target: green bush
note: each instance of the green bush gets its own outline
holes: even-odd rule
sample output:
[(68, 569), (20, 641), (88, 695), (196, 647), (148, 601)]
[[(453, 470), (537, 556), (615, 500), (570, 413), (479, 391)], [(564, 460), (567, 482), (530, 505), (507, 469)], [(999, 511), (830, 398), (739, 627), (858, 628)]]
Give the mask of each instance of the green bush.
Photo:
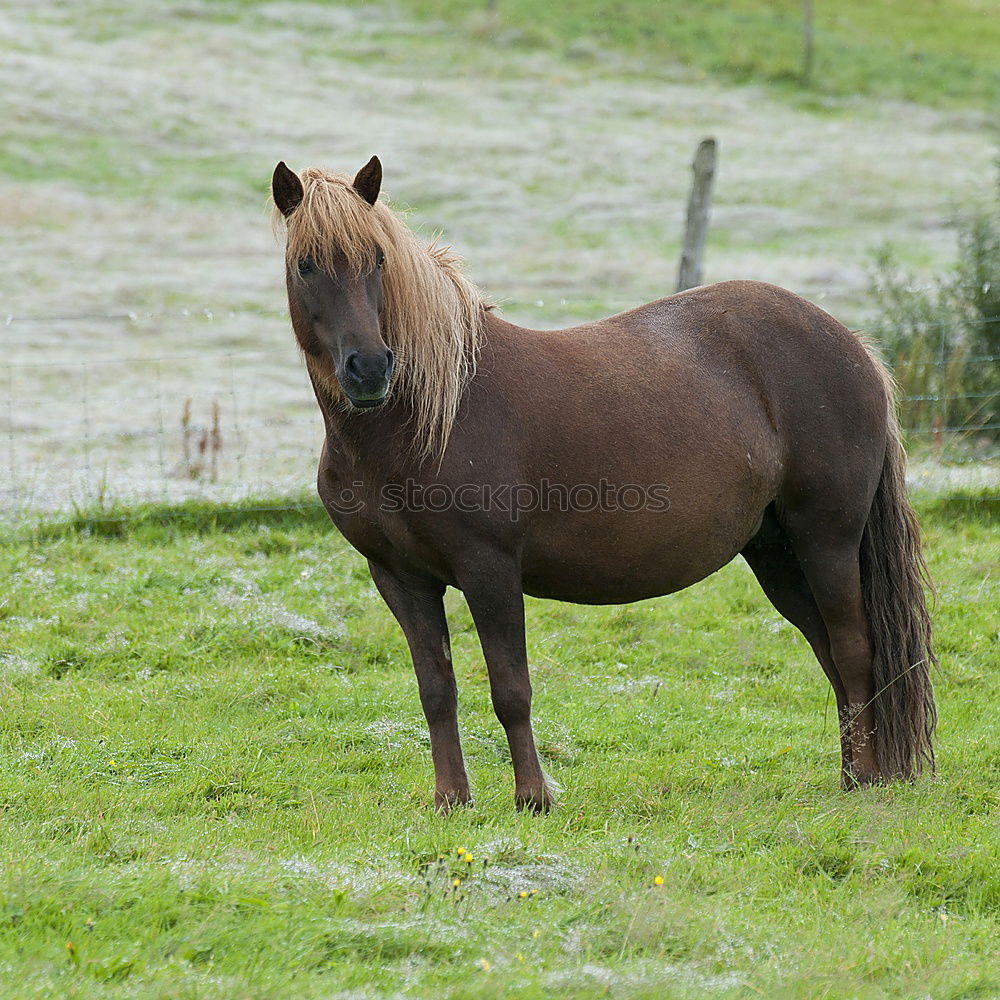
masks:
[(971, 215), (960, 224), (958, 261), (950, 272), (930, 283), (901, 272), (894, 250), (887, 246), (877, 252), (872, 285), (880, 314), (871, 330), (892, 367), (901, 391), (903, 424), (908, 429), (922, 431), (938, 428), (959, 428), (1000, 441), (1000, 187), (994, 204)]

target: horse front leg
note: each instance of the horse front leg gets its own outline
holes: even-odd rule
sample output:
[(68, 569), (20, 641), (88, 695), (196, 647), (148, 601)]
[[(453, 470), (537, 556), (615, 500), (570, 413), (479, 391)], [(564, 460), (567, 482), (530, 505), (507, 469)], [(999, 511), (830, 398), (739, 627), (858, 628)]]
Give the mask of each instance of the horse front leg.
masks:
[(374, 563), (368, 562), (372, 577), (383, 598), (402, 628), (408, 644), (417, 678), (420, 700), (428, 724), (435, 775), (435, 807), (441, 811), (472, 801), (461, 747), (457, 717), (457, 690), (451, 658), (449, 636), (443, 601), (444, 586), (432, 580), (423, 578), (403, 578)]
[(493, 707), (507, 735), (515, 778), (515, 804), (518, 809), (529, 809), (537, 813), (549, 811), (552, 800), (538, 757), (531, 724), (531, 691), (525, 641), (524, 603), (519, 571), (515, 565), (500, 565), (485, 559), (470, 576), (459, 581), (475, 623), (488, 669)]

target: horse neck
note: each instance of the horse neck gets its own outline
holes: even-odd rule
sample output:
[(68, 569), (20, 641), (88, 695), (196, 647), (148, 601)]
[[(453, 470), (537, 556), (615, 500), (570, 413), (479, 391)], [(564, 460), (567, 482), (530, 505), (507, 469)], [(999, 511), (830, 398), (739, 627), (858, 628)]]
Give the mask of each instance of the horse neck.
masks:
[(339, 475), (350, 476), (366, 481), (408, 474), (416, 465), (399, 443), (407, 439), (407, 429), (413, 414), (403, 398), (393, 398), (377, 410), (359, 413), (346, 410), (344, 401), (336, 398), (309, 371), (309, 375), (324, 422), (327, 444), (327, 456), (334, 464)]
[[(354, 474), (365, 480), (424, 474), (438, 467), (438, 461), (433, 457), (420, 461), (409, 449), (413, 436), (413, 409), (404, 397), (395, 393), (385, 405), (374, 411), (359, 413), (346, 410), (344, 402), (336, 398), (310, 373), (310, 378), (324, 419), (329, 453), (338, 460), (344, 474)], [(485, 316), (477, 372), (465, 392), (467, 396), (479, 381), (496, 379), (505, 368), (521, 337), (530, 334), (530, 330), (511, 324), (487, 310)], [(461, 432), (461, 415), (452, 432), (452, 438)]]

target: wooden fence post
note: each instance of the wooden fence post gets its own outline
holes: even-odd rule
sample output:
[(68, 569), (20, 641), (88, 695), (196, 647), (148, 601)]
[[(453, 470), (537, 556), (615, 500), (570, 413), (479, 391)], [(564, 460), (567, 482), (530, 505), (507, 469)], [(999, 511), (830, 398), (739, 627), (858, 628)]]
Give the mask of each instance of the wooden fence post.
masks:
[(813, 58), (813, 5), (812, 0), (803, 0), (803, 59), (802, 78), (804, 83), (809, 84), (812, 78)]
[(708, 219), (712, 188), (716, 165), (716, 142), (714, 138), (706, 138), (699, 145), (692, 165), (694, 176), (688, 205), (684, 242), (679, 265), (677, 292), (702, 284), (702, 260), (708, 224)]

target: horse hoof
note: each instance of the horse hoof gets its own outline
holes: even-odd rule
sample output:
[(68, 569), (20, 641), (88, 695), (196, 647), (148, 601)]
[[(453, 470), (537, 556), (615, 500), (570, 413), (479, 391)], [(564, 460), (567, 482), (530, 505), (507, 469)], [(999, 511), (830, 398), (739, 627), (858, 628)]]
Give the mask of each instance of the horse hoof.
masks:
[(468, 806), (472, 804), (472, 800), (469, 789), (461, 790), (435, 791), (435, 807), (436, 811), (442, 814), (446, 814), (456, 807)]
[(849, 791), (877, 786), (883, 786), (888, 783), (886, 778), (879, 772), (860, 772), (852, 770), (842, 772), (842, 778), (841, 782), (843, 790)]
[(533, 791), (515, 792), (515, 806), (518, 811), (529, 811), (538, 814), (548, 813), (552, 806), (552, 800), (547, 790), (543, 786), (540, 790)]

